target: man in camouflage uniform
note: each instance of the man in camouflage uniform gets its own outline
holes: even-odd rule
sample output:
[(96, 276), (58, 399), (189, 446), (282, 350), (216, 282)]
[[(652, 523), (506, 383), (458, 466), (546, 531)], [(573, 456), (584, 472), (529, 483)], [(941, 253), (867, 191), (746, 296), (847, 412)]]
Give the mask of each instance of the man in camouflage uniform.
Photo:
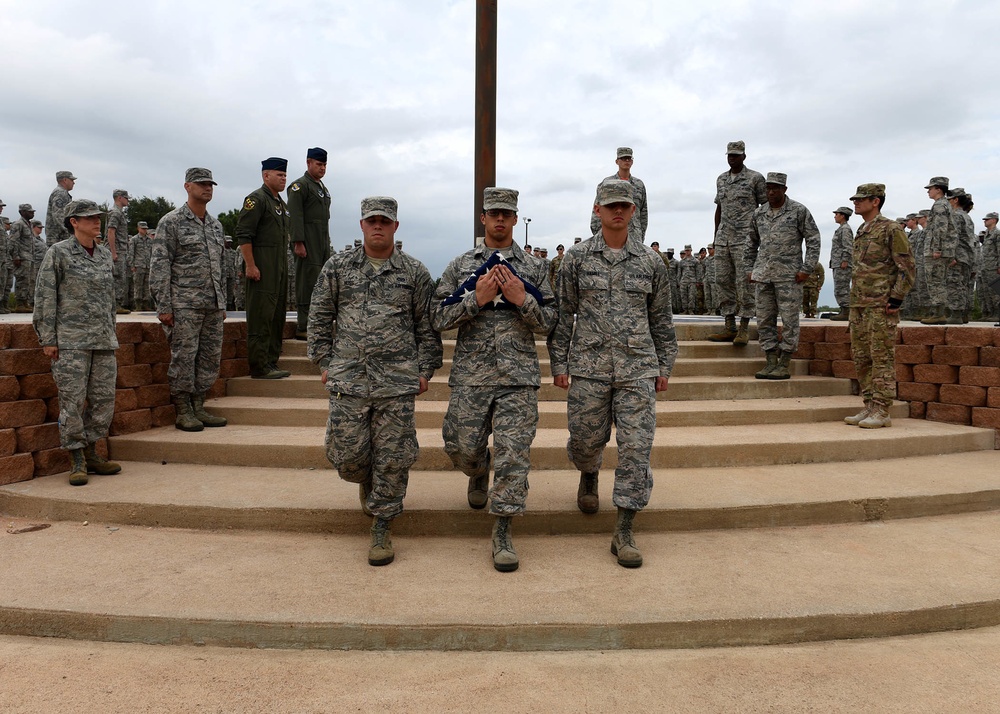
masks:
[(853, 248), (853, 230), (849, 224), (849, 220), (853, 214), (853, 208), (841, 206), (833, 212), (837, 228), (834, 234), (831, 245), (831, 254), (829, 266), (833, 272), (834, 288), (835, 299), (839, 307), (839, 312), (829, 318), (835, 321), (847, 321), (849, 317), (849, 310), (851, 267)]
[[(643, 243), (648, 225), (648, 217), (647, 196), (644, 183), (639, 179), (631, 174), (634, 159), (632, 149), (628, 147), (618, 147), (616, 162), (619, 171), (603, 180), (620, 180), (628, 182), (632, 188), (636, 210), (629, 224), (629, 234)], [(592, 234), (596, 234), (601, 227), (600, 220), (592, 213), (590, 226)]]
[(225, 249), (223, 255), (224, 289), (226, 300), (226, 310), (235, 310), (235, 291), (237, 268), (235, 258), (236, 251), (234, 250), (231, 237), (225, 236)]
[(850, 320), (852, 353), (865, 408), (856, 415), (844, 418), (846, 423), (867, 428), (891, 427), (889, 410), (895, 397), (896, 383), (894, 355), (895, 333), (899, 318), (899, 309), (906, 294), (912, 288), (915, 277), (915, 266), (904, 231), (899, 224), (880, 215), (885, 199), (885, 185), (871, 183), (860, 185), (851, 200), (864, 222), (859, 228), (854, 243)]
[(550, 284), (554, 294), (557, 289), (557, 278), (559, 269), (564, 257), (565, 248), (563, 244), (559, 244), (556, 249), (557, 251), (557, 256), (553, 258), (549, 266)]
[(360, 225), (365, 238), (363, 247), (333, 255), (324, 266), (313, 291), (308, 324), (308, 357), (321, 368), (322, 380), (330, 394), (326, 439), (327, 457), (345, 481), (359, 484), (363, 510), (373, 516), (368, 562), (373, 566), (390, 564), (394, 558), (389, 523), (402, 512), (409, 470), (418, 455), (414, 410), (415, 396), (426, 391), (435, 370), (442, 365), (441, 337), (431, 327), (429, 304), (434, 285), (426, 268), (419, 260), (395, 250), (393, 240), (398, 225), (396, 200), (389, 197), (379, 196), (362, 199)]
[(929, 197), (934, 201), (927, 219), (924, 236), (924, 254), (925, 272), (928, 295), (928, 316), (920, 321), (924, 324), (946, 324), (947, 282), (948, 265), (954, 261), (956, 255), (958, 236), (954, 224), (952, 208), (946, 196), (950, 180), (946, 177), (933, 177), (926, 187)]
[(37, 283), (38, 272), (48, 247), (42, 235), (44, 228), (44, 224), (38, 219), (30, 221), (33, 234), (33, 247), (31, 268), (28, 275), (29, 283), (29, 297), (32, 307), (34, 304), (34, 295)]
[(247, 196), (239, 214), (236, 235), (245, 265), (245, 291), (248, 357), (252, 379), (278, 379), (290, 376), (290, 371), (277, 369), (277, 362), (280, 356), (286, 313), (288, 270), (286, 257), (290, 232), (290, 217), (288, 209), (280, 194), (286, 183), (287, 160), (275, 156), (262, 161), (262, 186)]
[(240, 311), (245, 310), (245, 294), (244, 290), (245, 284), (245, 265), (240, 249), (234, 248), (234, 255), (232, 259), (235, 269), (236, 279), (234, 289), (234, 296), (235, 310)]
[[(716, 282), (719, 298), (719, 311), (725, 318), (725, 328), (720, 332), (707, 336), (710, 341), (731, 342), (738, 346), (745, 346), (749, 340), (749, 320), (755, 314), (754, 299), (754, 287), (746, 282), (743, 269), (745, 247), (754, 210), (767, 202), (764, 176), (744, 165), (746, 154), (744, 141), (732, 141), (727, 144), (727, 158), (730, 169), (717, 177), (714, 242), (716, 247)], [(740, 318), (739, 329), (736, 324), (737, 314)]]
[(570, 459), (581, 472), (577, 506), (584, 512), (596, 512), (599, 506), (597, 488), (604, 447), (610, 439), (612, 422), (616, 425), (618, 455), (613, 500), (619, 511), (611, 547), (623, 567), (640, 567), (643, 559), (631, 533), (635, 513), (647, 505), (652, 487), (650, 457), (656, 424), (656, 392), (665, 391), (677, 354), (677, 342), (672, 319), (667, 271), (661, 259), (630, 234), (628, 227), (635, 208), (629, 183), (609, 180), (601, 186), (594, 209), (602, 225), (593, 237), (568, 251), (561, 268), (558, 300), (559, 320), (551, 338), (550, 355), (555, 386), (569, 390), (567, 406), (570, 437), (567, 448)]
[(946, 324), (962, 324), (969, 321), (968, 314), (971, 309), (970, 294), (970, 287), (973, 281), (973, 273), (975, 261), (975, 246), (976, 238), (974, 224), (966, 209), (971, 209), (972, 203), (971, 196), (962, 188), (955, 188), (948, 192), (948, 199), (951, 206), (954, 225), (957, 237), (955, 259), (948, 264), (946, 279), (947, 305)]
[(34, 237), (30, 223), (36, 213), (30, 204), (25, 203), (19, 205), (19, 219), (13, 223), (8, 235), (8, 249), (11, 262), (14, 268), (15, 286), (15, 313), (32, 313), (33, 296), (29, 291), (29, 274), (31, 270)]
[(129, 269), (128, 258), (129, 237), (127, 219), (125, 212), (130, 200), (128, 192), (123, 189), (114, 189), (113, 194), (114, 207), (108, 214), (106, 234), (107, 238), (107, 244), (112, 254), (114, 262), (115, 287), (117, 314), (127, 314), (131, 311), (126, 308), (128, 300), (127, 290)]
[(806, 318), (815, 318), (818, 310), (818, 303), (820, 292), (825, 282), (825, 271), (821, 263), (818, 261), (813, 271), (803, 284), (802, 312)]
[(211, 171), (205, 168), (191, 168), (186, 171), (184, 187), (188, 197), (187, 202), (159, 219), (150, 262), (150, 288), (155, 301), (159, 321), (163, 324), (171, 350), (171, 359), (168, 371), (171, 398), (176, 410), (175, 428), (189, 432), (200, 431), (205, 427), (223, 427), (228, 420), (208, 413), (204, 408), (205, 396), (218, 377), (220, 367), (225, 307), (222, 260), (224, 248), (224, 233), (221, 223), (207, 212), (207, 204), (212, 200), (215, 184)]
[(1000, 319), (1000, 299), (989, 285), (1000, 278), (1000, 232), (997, 228), (998, 212), (988, 212), (984, 219), (986, 233), (983, 240), (981, 269), (984, 297), (983, 301), (982, 314), (984, 320), (993, 319)]
[(128, 264), (132, 277), (132, 303), (136, 310), (149, 310), (153, 309), (149, 285), (149, 273), (152, 245), (147, 222), (139, 221), (137, 234), (130, 239), (129, 243)]
[[(910, 212), (903, 220), (901, 224), (906, 234), (911, 253), (915, 258), (922, 249), (922, 242), (921, 229), (917, 221), (918, 215)], [(913, 319), (918, 313), (918, 308), (916, 304), (917, 296), (917, 282), (906, 296), (900, 310), (900, 319)]]
[(328, 154), (321, 147), (314, 147), (307, 150), (307, 166), (304, 175), (290, 185), (288, 192), (288, 205), (291, 216), (291, 231), (294, 248), (294, 281), (290, 272), (290, 284), (294, 284), (293, 292), (297, 313), (296, 339), (306, 339), (309, 307), (313, 288), (323, 266), (331, 255), (330, 235), (329, 230), (331, 195), (322, 180), (326, 172)]
[[(10, 257), (10, 248), (6, 217), (0, 216), (0, 314), (8, 314), (10, 311), (9, 303), (10, 291), (8, 287), (8, 278), (13, 267)], [(0, 214), (6, 205), (0, 198)]]
[[(797, 349), (799, 338), (799, 310), (802, 304), (802, 284), (814, 270), (820, 254), (820, 232), (811, 214), (805, 206), (787, 197), (787, 177), (784, 173), (768, 172), (766, 182), (767, 203), (757, 208), (752, 217), (745, 254), (744, 275), (756, 285), (756, 312), (760, 345), (767, 358), (767, 365), (754, 376), (761, 379), (788, 379), (791, 356)], [(778, 338), (777, 321), (779, 314), (783, 325), (780, 344)]]
[(48, 201), (45, 232), (48, 245), (54, 245), (55, 243), (70, 237), (70, 234), (63, 224), (63, 211), (72, 199), (70, 192), (75, 186), (76, 177), (69, 171), (58, 171), (56, 175), (57, 186), (51, 193)]
[[(432, 325), (438, 332), (458, 328), (458, 337), (449, 381), (451, 396), (443, 427), (445, 448), (455, 465), (469, 477), (468, 501), (471, 508), (484, 508), (489, 490), (490, 513), (495, 517), (493, 532), (493, 557), (495, 569), (504, 572), (516, 570), (519, 562), (510, 537), (511, 517), (524, 513), (528, 487), (529, 451), (537, 427), (537, 390), (541, 383), (534, 335), (547, 336), (558, 319), (547, 264), (524, 253), (512, 240), (517, 218), (517, 190), (493, 187), (485, 189), (481, 221), (486, 228), (484, 243), (452, 260), (443, 273), (431, 305)], [(494, 439), (493, 464), (486, 444), (492, 432)], [(496, 255), (497, 264), (487, 271), (480, 268)], [(493, 488), (489, 489), (490, 465), (494, 470)], [(525, 281), (536, 289), (537, 296), (525, 288)], [(482, 273), (474, 283), (468, 276)]]
[(698, 314), (697, 295), (697, 284), (699, 280), (699, 262), (693, 255), (692, 245), (685, 245), (684, 249), (681, 254), (682, 258), (678, 265), (678, 280), (681, 297), (681, 311), (686, 314)]
[(679, 280), (679, 262), (674, 256), (675, 252), (673, 248), (668, 248), (664, 254), (661, 254), (668, 271), (668, 276), (670, 284), (672, 313), (679, 314), (682, 310), (681, 296)]
[(719, 314), (719, 301), (716, 283), (715, 246), (713, 242), (707, 248), (708, 254), (702, 262), (704, 270), (703, 281), (704, 298), (706, 311), (709, 315), (715, 315)]
[(921, 320), (928, 315), (929, 297), (927, 283), (927, 278), (925, 253), (927, 220), (931, 209), (922, 209), (916, 213), (916, 221), (917, 227), (912, 234), (913, 238), (910, 242), (910, 249), (916, 265), (916, 281), (914, 287), (907, 296), (907, 301), (912, 300), (912, 317), (917, 320)]

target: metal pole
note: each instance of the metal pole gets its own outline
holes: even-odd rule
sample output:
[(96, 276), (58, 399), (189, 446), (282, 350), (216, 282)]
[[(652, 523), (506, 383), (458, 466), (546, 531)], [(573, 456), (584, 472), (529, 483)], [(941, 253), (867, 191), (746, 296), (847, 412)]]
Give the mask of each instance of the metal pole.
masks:
[(476, 77), (475, 100), (475, 138), (474, 237), (485, 236), (485, 229), (479, 220), (484, 189), (496, 184), (496, 94), (497, 72), (497, 0), (476, 0)]
[(525, 229), (525, 248), (528, 244), (528, 226), (531, 222), (531, 218), (525, 217), (521, 219), (523, 221)]

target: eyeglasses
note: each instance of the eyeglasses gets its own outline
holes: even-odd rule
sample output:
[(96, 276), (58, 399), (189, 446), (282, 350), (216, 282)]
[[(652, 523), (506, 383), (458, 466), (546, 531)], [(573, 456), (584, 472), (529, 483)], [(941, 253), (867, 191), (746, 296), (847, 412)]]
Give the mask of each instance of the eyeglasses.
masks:
[(622, 157), (618, 160), (624, 161), (631, 162), (633, 161), (633, 157), (629, 156), (625, 156), (627, 157)]
[(490, 217), (495, 218), (501, 216), (505, 218), (510, 218), (516, 215), (514, 211), (507, 209), (490, 209), (485, 211), (486, 215)]

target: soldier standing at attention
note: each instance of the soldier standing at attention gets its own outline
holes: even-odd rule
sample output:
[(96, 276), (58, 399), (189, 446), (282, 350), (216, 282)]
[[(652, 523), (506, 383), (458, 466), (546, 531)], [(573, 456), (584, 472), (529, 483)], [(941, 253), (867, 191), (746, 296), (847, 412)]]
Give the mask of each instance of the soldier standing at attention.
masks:
[[(647, 195), (644, 183), (639, 179), (631, 174), (634, 160), (632, 148), (627, 147), (618, 147), (616, 163), (618, 171), (604, 180), (620, 180), (628, 182), (632, 188), (636, 210), (629, 224), (629, 234), (640, 242), (644, 242), (648, 221)], [(590, 226), (592, 234), (596, 234), (601, 227), (600, 220), (592, 213)]]
[(29, 313), (33, 311), (30, 305), (32, 298), (29, 292), (29, 280), (28, 275), (31, 269), (33, 249), (33, 234), (30, 223), (36, 213), (30, 204), (25, 203), (19, 205), (20, 218), (12, 224), (8, 237), (9, 252), (11, 261), (14, 267), (15, 287), (15, 313)]
[(611, 549), (623, 567), (641, 567), (642, 556), (633, 539), (632, 526), (635, 515), (647, 505), (653, 484), (650, 458), (656, 424), (656, 392), (666, 390), (677, 353), (677, 341), (672, 320), (670, 290), (664, 262), (651, 250), (629, 234), (628, 224), (635, 210), (631, 188), (625, 181), (607, 181), (600, 187), (594, 209), (602, 224), (596, 235), (567, 252), (560, 273), (558, 302), (559, 320), (551, 338), (550, 353), (554, 385), (569, 390), (567, 405), (569, 430), (568, 455), (581, 473), (577, 505), (585, 514), (598, 511), (598, 478), (604, 448), (610, 439), (612, 422), (617, 426), (618, 461), (613, 496), (618, 513)]
[[(984, 218), (984, 223), (986, 230), (982, 246), (982, 263), (984, 304), (982, 308), (983, 319), (1000, 319), (998, 312), (1000, 305), (997, 295), (989, 285), (1000, 278), (1000, 232), (997, 228), (998, 220), (998, 212), (988, 212)], [(1000, 326), (999, 322), (996, 326)]]
[(891, 427), (889, 411), (896, 394), (896, 381), (894, 357), (895, 333), (902, 301), (915, 282), (915, 265), (904, 231), (899, 224), (881, 215), (885, 200), (885, 184), (868, 183), (859, 186), (851, 200), (864, 222), (859, 228), (854, 242), (852, 283), (850, 303), (850, 328), (852, 353), (864, 402), (864, 409), (856, 415), (844, 418), (847, 424), (870, 428)]
[(817, 317), (819, 294), (825, 282), (825, 271), (821, 263), (818, 260), (813, 271), (803, 284), (803, 294), (802, 311), (807, 318), (813, 318)]
[(550, 284), (554, 294), (556, 290), (557, 279), (559, 268), (563, 260), (565, 249), (563, 244), (559, 244), (556, 249), (557, 251), (557, 256), (553, 258), (549, 266), (550, 278)]
[(327, 457), (344, 480), (358, 484), (364, 511), (373, 517), (368, 563), (374, 566), (387, 565), (395, 559), (390, 532), (391, 521), (402, 512), (410, 468), (418, 456), (414, 410), (415, 396), (426, 391), (435, 370), (443, 364), (441, 339), (431, 326), (429, 309), (433, 285), (427, 268), (417, 259), (394, 249), (394, 236), (398, 227), (396, 199), (379, 196), (362, 199), (360, 224), (364, 239), (363, 247), (335, 254), (324, 265), (312, 296), (308, 326), (308, 358), (320, 367), (322, 380), (330, 394), (326, 439)]
[(698, 310), (697, 297), (697, 287), (699, 268), (698, 260), (694, 257), (692, 245), (685, 245), (681, 255), (681, 259), (678, 264), (678, 280), (681, 297), (681, 311), (686, 314), (697, 314)]
[(716, 283), (715, 246), (713, 242), (707, 246), (708, 255), (703, 261), (704, 273), (703, 277), (704, 295), (706, 310), (709, 315), (715, 315), (719, 314), (718, 305), (719, 303)]
[(176, 410), (175, 428), (185, 431), (201, 431), (205, 427), (226, 427), (227, 419), (209, 414), (204, 408), (205, 396), (217, 379), (220, 367), (225, 307), (222, 261), (224, 248), (224, 233), (221, 223), (207, 212), (207, 204), (212, 200), (215, 184), (211, 171), (204, 168), (191, 168), (186, 171), (184, 187), (188, 197), (185, 204), (168, 213), (159, 221), (150, 262), (150, 285), (159, 320), (164, 327), (171, 350), (171, 359), (168, 371), (171, 398)]
[(936, 325), (946, 323), (947, 281), (948, 265), (955, 260), (958, 236), (953, 221), (953, 212), (946, 195), (950, 180), (946, 177), (933, 177), (926, 187), (929, 197), (934, 201), (927, 219), (924, 236), (924, 252), (925, 272), (928, 295), (928, 315), (920, 323)]
[(101, 209), (91, 200), (76, 200), (59, 209), (65, 213), (63, 230), (73, 236), (49, 248), (40, 267), (36, 289), (33, 325), (44, 353), (52, 361), (51, 370), (58, 389), (60, 444), (69, 452), (71, 464), (69, 483), (75, 486), (88, 484), (88, 473), (110, 475), (121, 471), (120, 464), (106, 460), (96, 453), (96, 442), (107, 436), (114, 412), (117, 368), (115, 352), (119, 345), (116, 335), (112, 257), (107, 247), (95, 243), (101, 231)]
[(248, 355), (252, 379), (277, 379), (290, 376), (290, 372), (278, 369), (277, 364), (280, 354), (286, 313), (287, 285), (287, 248), (290, 232), (290, 218), (288, 209), (279, 192), (285, 189), (287, 159), (272, 157), (262, 161), (263, 185), (247, 196), (239, 214), (236, 232), (236, 239), (245, 263), (245, 291)]
[(331, 255), (329, 227), (331, 196), (322, 180), (326, 172), (328, 154), (323, 148), (315, 147), (307, 150), (306, 173), (290, 185), (288, 192), (288, 208), (291, 215), (291, 234), (294, 245), (295, 283), (295, 298), (297, 313), (296, 339), (305, 340), (308, 321), (308, 313), (313, 288), (321, 270)]
[(834, 289), (835, 299), (839, 307), (839, 312), (829, 318), (835, 321), (847, 321), (849, 317), (849, 311), (851, 268), (854, 235), (849, 220), (853, 214), (853, 209), (849, 207), (840, 207), (833, 212), (835, 222), (838, 226), (834, 234), (831, 245), (831, 256), (829, 266), (833, 270)]
[(138, 233), (130, 239), (129, 246), (128, 265), (133, 277), (132, 282), (132, 292), (133, 304), (136, 310), (149, 310), (153, 309), (149, 287), (149, 270), (152, 244), (148, 229), (148, 223), (141, 220), (138, 224)]
[(123, 210), (129, 205), (130, 197), (125, 189), (116, 189), (113, 193), (114, 208), (109, 212), (107, 222), (107, 244), (112, 254), (114, 262), (115, 287), (117, 314), (126, 314), (130, 312), (125, 306), (127, 302), (127, 289), (129, 268), (127, 258), (129, 243), (129, 236), (126, 216)]
[[(10, 291), (7, 287), (9, 275), (13, 267), (10, 258), (8, 231), (6, 225), (6, 217), (0, 217), (0, 314), (8, 314), (10, 311), (9, 303)], [(6, 205), (0, 198), (0, 215)]]
[(46, 217), (46, 239), (49, 246), (53, 245), (57, 242), (68, 239), (71, 235), (64, 225), (63, 220), (63, 211), (72, 199), (69, 191), (73, 190), (77, 178), (69, 171), (58, 171), (56, 175), (57, 187), (51, 192), (48, 202)]
[[(452, 260), (442, 275), (431, 306), (432, 326), (439, 331), (459, 328), (454, 360), (449, 379), (451, 396), (443, 427), (445, 447), (454, 464), (468, 476), (468, 503), (475, 510), (485, 507), (489, 490), (490, 513), (495, 517), (492, 546), (494, 567), (501, 572), (515, 571), (520, 563), (510, 537), (511, 517), (523, 513), (526, 506), (531, 444), (535, 436), (538, 417), (537, 393), (541, 380), (534, 335), (547, 336), (558, 318), (546, 263), (525, 253), (512, 241), (517, 218), (518, 191), (506, 188), (485, 188), (481, 220), (486, 230), (484, 243)], [(494, 452), (492, 460), (486, 443), (493, 432)], [(489, 489), (491, 464), (494, 472), (493, 488)]]
[[(744, 275), (756, 285), (756, 312), (760, 345), (767, 357), (767, 365), (754, 376), (760, 379), (790, 379), (789, 364), (799, 342), (799, 311), (802, 304), (802, 285), (814, 270), (820, 254), (820, 232), (811, 214), (805, 206), (786, 197), (787, 177), (784, 173), (768, 172), (766, 182), (767, 204), (758, 208), (753, 214), (745, 256)], [(783, 328), (780, 343), (778, 339), (777, 322), (780, 313)]]
[[(745, 247), (753, 212), (767, 201), (764, 176), (745, 166), (745, 144), (742, 140), (727, 143), (727, 158), (730, 168), (717, 178), (714, 242), (716, 246), (716, 280), (720, 314), (725, 317), (725, 328), (720, 332), (709, 335), (707, 339), (718, 342), (731, 342), (735, 345), (744, 346), (749, 342), (749, 322), (754, 313), (754, 287), (744, 280), (743, 265)], [(740, 326), (736, 326), (736, 315), (740, 315)]]

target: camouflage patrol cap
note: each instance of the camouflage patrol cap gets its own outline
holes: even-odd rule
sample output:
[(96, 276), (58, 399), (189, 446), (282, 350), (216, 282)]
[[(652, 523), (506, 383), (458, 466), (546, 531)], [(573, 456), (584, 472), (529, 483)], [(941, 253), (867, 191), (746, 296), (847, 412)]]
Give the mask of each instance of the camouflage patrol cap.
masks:
[(991, 219), (996, 220), (1000, 220), (1000, 214), (999, 216), (997, 212), (990, 212), (985, 215), (983, 221)]
[(920, 209), (922, 210), (918, 211), (918, 216), (921, 217), (926, 218), (930, 216), (931, 210), (929, 209)]
[(852, 196), (850, 200), (877, 197), (885, 198), (885, 185), (877, 183), (867, 183), (858, 186), (855, 195)]
[(64, 179), (70, 179), (75, 181), (77, 177), (75, 177), (71, 171), (56, 171), (56, 177), (57, 181)]
[(393, 221), (397, 221), (397, 210), (398, 206), (397, 201), (393, 198), (384, 196), (365, 197), (361, 202), (361, 220), (378, 215), (383, 216)]
[(148, 223), (145, 221), (139, 221), (137, 225), (138, 228), (147, 228), (148, 230)]
[(23, 204), (19, 204), (18, 210), (21, 211), (34, 211), (33, 207), (28, 203), (21, 203)]
[(684, 251), (692, 251), (693, 249), (691, 244), (685, 244), (684, 249)]
[(212, 173), (209, 169), (200, 167), (192, 167), (187, 170), (185, 174), (185, 183), (210, 183), (214, 185), (219, 185), (214, 181)]
[(3, 207), (7, 205), (1, 198), (0, 201), (0, 207)]
[(483, 210), (509, 210), (517, 213), (518, 209), (517, 203), (519, 192), (514, 189), (498, 187), (487, 187), (484, 189)]
[(745, 154), (745, 142), (741, 140), (733, 141), (727, 143), (727, 155), (741, 155)]
[(35, 219), (34, 219), (30, 221), (30, 226), (34, 228), (35, 227), (43, 227), (44, 224), (39, 220)]
[(633, 152), (630, 147), (617, 147), (617, 159), (628, 158), (633, 158)]
[(356, 248), (361, 247), (363, 243), (361, 239), (356, 239), (355, 238), (353, 247)]
[(131, 198), (126, 189), (115, 189), (113, 192), (113, 198), (124, 197), (129, 199)]
[(403, 246), (403, 242), (400, 240), (396, 240), (395, 243), (395, 248), (399, 249), (401, 250)]
[(937, 176), (939, 177), (933, 177), (929, 180), (928, 185), (925, 186), (925, 190), (936, 186), (947, 190), (949, 186), (949, 177)]
[(4, 225), (10, 225), (11, 223), (11, 219), (5, 216), (0, 216), (0, 221), (2, 221)]
[(580, 237), (575, 237), (574, 240), (574, 245), (578, 244), (578, 243), (582, 242), (582, 238)]
[(949, 190), (947, 194), (947, 198), (956, 198), (967, 195), (965, 189), (961, 187), (956, 187), (956, 188)]
[(917, 213), (910, 213), (905, 217), (907, 221), (916, 219), (918, 215)]
[(845, 217), (850, 218), (853, 214), (853, 209), (849, 207), (843, 206), (834, 210), (833, 213), (839, 213), (844, 215)]
[(783, 186), (787, 186), (787, 175), (780, 172), (768, 172), (766, 178), (766, 184), (771, 184)]
[(598, 187), (595, 205), (604, 206), (615, 203), (627, 203), (635, 205), (632, 193), (632, 186), (630, 182), (617, 179), (604, 180)]
[(86, 217), (90, 216), (101, 215), (105, 213), (98, 204), (91, 200), (85, 199), (78, 199), (70, 202), (64, 210), (63, 215), (64, 219), (72, 217)]

